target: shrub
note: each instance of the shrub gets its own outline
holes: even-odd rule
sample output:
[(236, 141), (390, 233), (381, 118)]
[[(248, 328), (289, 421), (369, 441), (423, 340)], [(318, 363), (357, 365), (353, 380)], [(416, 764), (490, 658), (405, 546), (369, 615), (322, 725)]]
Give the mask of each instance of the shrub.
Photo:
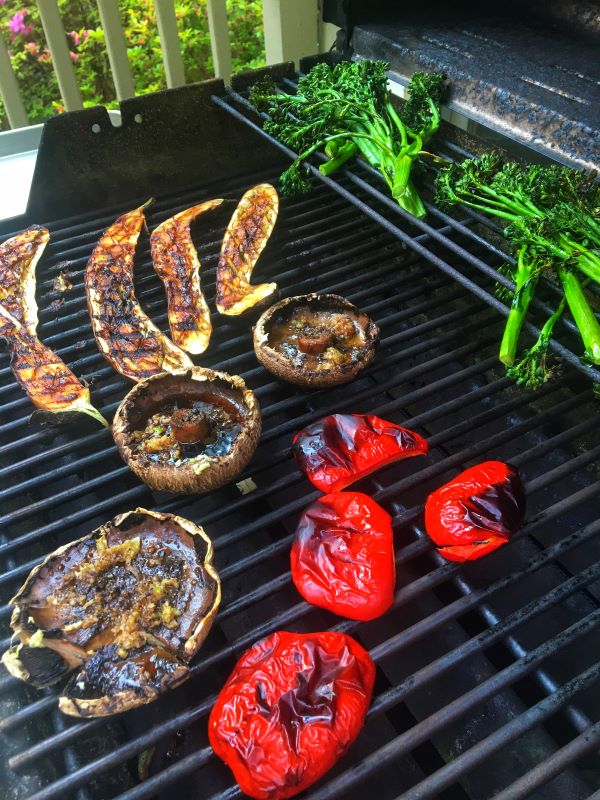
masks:
[[(0, 0), (0, 30), (9, 50), (12, 64), (18, 79), (25, 107), (31, 123), (43, 122), (48, 116), (64, 110), (36, 4), (30, 0)], [(103, 104), (114, 108), (117, 104), (105, 43), (96, 4), (82, 0), (59, 0), (59, 7), (84, 106)], [(136, 93), (140, 94), (166, 88), (160, 43), (152, 0), (123, 0), (119, 3)], [(175, 6), (187, 82), (212, 78), (213, 70), (205, 0), (176, 0)], [(262, 29), (261, 0), (228, 0), (227, 5), (234, 71), (264, 65), (264, 45)], [(0, 131), (9, 128), (3, 105), (0, 100)]]

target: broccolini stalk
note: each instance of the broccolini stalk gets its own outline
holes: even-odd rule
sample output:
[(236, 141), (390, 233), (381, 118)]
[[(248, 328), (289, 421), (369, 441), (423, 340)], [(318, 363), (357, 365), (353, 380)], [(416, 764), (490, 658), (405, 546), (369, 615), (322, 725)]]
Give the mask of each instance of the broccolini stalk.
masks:
[(271, 79), (252, 86), (249, 100), (260, 110), (268, 112), (269, 118), (264, 124), (264, 130), (300, 153), (295, 161), (281, 176), (281, 188), (284, 193), (295, 194), (307, 192), (312, 187), (303, 168), (304, 162), (318, 150), (324, 149), (329, 160), (318, 168), (323, 175), (330, 175), (359, 152), (382, 175), (392, 195), (403, 209), (418, 217), (426, 215), (425, 207), (412, 181), (412, 169), (414, 162), (427, 152), (422, 148), (437, 131), (440, 123), (439, 104), (444, 88), (444, 75), (415, 73), (408, 87), (408, 100), (398, 113), (391, 104), (385, 62), (364, 60), (355, 62), (343, 61), (332, 67), (320, 62), (299, 80), (297, 93), (293, 95), (280, 91)]
[(555, 324), (561, 316), (565, 307), (565, 299), (563, 298), (556, 310), (546, 322), (542, 328), (538, 338), (534, 345), (523, 353), (521, 360), (507, 369), (507, 373), (518, 385), (522, 385), (529, 390), (537, 389), (553, 378), (556, 372), (556, 367), (548, 364), (548, 348)]
[(538, 279), (540, 268), (533, 262), (526, 258), (526, 247), (521, 247), (518, 252), (517, 259), (517, 267), (514, 276), (516, 288), (512, 298), (511, 306), (505, 327), (500, 349), (499, 357), (501, 362), (508, 366), (512, 365), (515, 359), (519, 337), (532, 299), (534, 295)]
[(570, 311), (582, 337), (585, 349), (584, 358), (594, 365), (600, 365), (600, 325), (585, 296), (582, 286), (573, 271), (563, 266), (558, 266), (558, 273)]
[(500, 351), (500, 360), (510, 367), (515, 360), (520, 332), (541, 271), (555, 269), (561, 284), (566, 302), (580, 332), (584, 346), (584, 359), (600, 365), (600, 326), (587, 300), (576, 273), (582, 273), (587, 279), (600, 284), (600, 225), (597, 220), (600, 207), (600, 185), (582, 172), (558, 166), (522, 165), (502, 162), (497, 155), (492, 154), (449, 165), (441, 170), (436, 180), (436, 200), (443, 208), (462, 203), (507, 222), (504, 233), (519, 253), (516, 271), (512, 274), (516, 287)]

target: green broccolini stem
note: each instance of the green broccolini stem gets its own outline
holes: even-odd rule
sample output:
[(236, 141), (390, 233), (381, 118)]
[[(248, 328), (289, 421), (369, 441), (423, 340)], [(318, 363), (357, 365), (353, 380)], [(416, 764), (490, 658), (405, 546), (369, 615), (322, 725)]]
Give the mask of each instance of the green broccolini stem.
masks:
[(520, 361), (507, 368), (507, 373), (518, 385), (522, 385), (529, 390), (535, 390), (544, 384), (554, 376), (555, 369), (548, 365), (547, 356), (548, 348), (555, 324), (563, 313), (566, 303), (564, 296), (556, 310), (543, 326), (537, 339), (533, 346), (524, 352)]
[(569, 268), (558, 265), (557, 270), (569, 308), (580, 333), (585, 348), (585, 358), (595, 365), (600, 365), (600, 326), (586, 298), (582, 287), (576, 275)]
[(355, 156), (358, 151), (358, 147), (354, 142), (350, 141), (341, 146), (338, 150), (336, 154), (327, 161), (319, 166), (320, 173), (327, 176), (333, 173), (354, 156)]
[(517, 255), (517, 269), (515, 277), (516, 286), (504, 331), (499, 353), (499, 358), (501, 362), (508, 366), (514, 363), (518, 346), (518, 342), (525, 319), (536, 289), (538, 277), (535, 267), (526, 260), (526, 247), (521, 247)]

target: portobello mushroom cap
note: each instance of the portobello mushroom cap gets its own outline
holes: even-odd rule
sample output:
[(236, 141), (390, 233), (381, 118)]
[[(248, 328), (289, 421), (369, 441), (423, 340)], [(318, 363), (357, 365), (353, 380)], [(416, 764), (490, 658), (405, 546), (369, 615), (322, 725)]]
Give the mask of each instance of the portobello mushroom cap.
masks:
[(213, 546), (201, 527), (181, 517), (140, 508), (118, 516), (84, 537), (56, 550), (34, 569), (12, 601), (11, 627), (19, 640), (1, 658), (11, 674), (38, 687), (49, 686), (76, 669), (59, 697), (59, 709), (73, 716), (105, 716), (145, 704), (189, 677), (187, 663), (196, 654), (211, 628), (221, 597), (220, 581), (213, 565)]
[[(285, 381), (307, 388), (325, 388), (350, 382), (373, 361), (379, 342), (379, 328), (367, 315), (343, 297), (333, 294), (309, 294), (285, 299), (275, 304), (262, 314), (253, 330), (253, 339), (255, 354), (260, 364), (273, 374)], [(327, 326), (337, 313), (344, 320), (352, 320), (357, 334), (361, 339), (360, 345), (346, 349), (349, 355), (339, 360), (312, 366), (306, 356), (317, 355), (321, 348), (326, 349), (340, 342), (343, 347), (343, 338), (336, 338), (334, 329)], [(320, 312), (324, 313), (321, 328), (312, 333), (315, 346), (311, 346), (309, 338), (299, 333), (294, 345), (277, 349), (274, 345), (274, 329), (291, 320), (294, 314), (301, 313), (303, 309), (317, 321)]]
[[(136, 475), (153, 489), (186, 494), (206, 492), (226, 484), (241, 472), (254, 454), (262, 429), (260, 409), (255, 395), (245, 384), (241, 377), (200, 367), (156, 375), (138, 383), (126, 396), (117, 410), (112, 427), (114, 439), (121, 456)], [(172, 432), (169, 425), (167, 444), (179, 445), (181, 451), (178, 457), (157, 456), (139, 439), (140, 433), (153, 417), (163, 411), (174, 416)], [(195, 443), (193, 434), (183, 437), (177, 432), (184, 430), (179, 412), (182, 408), (189, 412), (186, 417), (193, 423), (195, 413), (199, 414), (197, 427), (199, 435), (203, 436), (204, 427), (198, 407), (209, 412), (216, 409), (227, 417), (229, 427), (228, 435), (219, 440), (219, 421), (213, 422), (212, 445), (204, 447), (202, 441)]]

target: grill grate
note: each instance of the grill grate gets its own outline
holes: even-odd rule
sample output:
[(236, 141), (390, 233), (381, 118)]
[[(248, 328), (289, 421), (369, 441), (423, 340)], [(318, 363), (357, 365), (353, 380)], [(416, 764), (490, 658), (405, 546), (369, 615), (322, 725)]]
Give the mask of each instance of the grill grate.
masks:
[[(137, 504), (179, 513), (202, 523), (213, 539), (225, 597), (216, 623), (193, 667), (193, 679), (153, 704), (114, 719), (79, 722), (58, 714), (54, 690), (37, 692), (4, 674), (0, 683), (0, 702), (9, 766), (6, 795), (20, 799), (166, 798), (175, 783), (180, 797), (227, 800), (242, 796), (207, 744), (206, 718), (225, 675), (246, 646), (279, 627), (305, 631), (329, 628), (351, 632), (372, 654), (378, 665), (376, 692), (365, 729), (346, 758), (307, 797), (361, 799), (367, 786), (385, 798), (437, 797), (480, 800), (503, 790), (505, 797), (584, 798), (600, 788), (597, 751), (600, 714), (598, 647), (600, 572), (597, 461), (600, 450), (599, 416), (588, 383), (569, 352), (563, 377), (533, 396), (515, 388), (495, 365), (501, 322), (492, 294), (496, 271), (488, 268), (464, 281), (465, 250), (471, 266), (497, 264), (498, 250), (482, 236), (478, 218), (465, 212), (458, 221), (435, 213), (427, 225), (381, 224), (391, 209), (360, 168), (332, 185), (319, 185), (307, 198), (283, 199), (277, 231), (262, 258), (259, 272), (277, 280), (286, 296), (315, 289), (343, 293), (374, 317), (383, 331), (380, 352), (372, 367), (347, 388), (306, 393), (277, 381), (255, 364), (249, 330), (215, 318), (212, 346), (202, 364), (240, 373), (260, 398), (265, 430), (248, 475), (259, 488), (242, 497), (233, 484), (203, 497), (173, 497), (150, 492), (121, 463), (108, 432), (91, 428), (40, 431), (28, 427), (29, 405), (10, 376), (6, 355), (0, 361), (2, 516), (2, 595), (5, 602), (44, 554)], [(367, 624), (340, 620), (299, 600), (289, 577), (288, 552), (298, 512), (317, 495), (288, 454), (292, 435), (301, 425), (333, 411), (373, 412), (415, 428), (430, 440), (429, 460), (397, 464), (360, 484), (391, 511), (394, 522), (399, 580), (393, 609), (383, 618)], [(432, 550), (422, 530), (422, 506), (428, 492), (462, 468), (490, 456), (516, 463), (525, 478), (529, 501), (528, 523), (512, 544), (479, 563), (461, 566), (445, 562)], [(110, 415), (128, 387), (102, 360), (91, 337), (81, 280), (86, 261), (102, 229), (125, 207), (50, 224), (52, 239), (39, 271), (40, 335), (79, 373), (93, 378), (93, 399)], [(277, 169), (160, 197), (147, 216), (151, 228), (176, 211), (214, 195), (236, 198), (254, 182), (277, 179)], [(195, 238), (203, 265), (203, 286), (212, 302), (215, 263), (227, 214), (199, 223)], [(165, 327), (164, 292), (151, 270), (147, 237), (139, 246), (136, 283), (142, 304)], [(59, 312), (47, 311), (51, 281), (67, 259), (77, 277)], [(138, 782), (138, 757), (151, 754), (149, 777)], [(241, 95), (214, 101), (237, 116)], [(0, 607), (3, 636), (8, 637), (9, 607)]]

